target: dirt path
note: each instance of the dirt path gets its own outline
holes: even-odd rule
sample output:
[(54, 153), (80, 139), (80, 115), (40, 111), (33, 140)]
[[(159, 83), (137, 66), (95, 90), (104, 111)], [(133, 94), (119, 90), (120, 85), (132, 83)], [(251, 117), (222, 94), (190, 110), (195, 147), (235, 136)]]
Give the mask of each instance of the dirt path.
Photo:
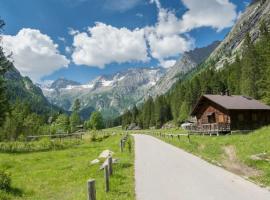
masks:
[(163, 142), (153, 137), (145, 135), (134, 135), (135, 139), (135, 166), (136, 190), (137, 200), (212, 200), (270, 200), (270, 192), (252, 183), (217, 166), (212, 165), (197, 157), (173, 146)]

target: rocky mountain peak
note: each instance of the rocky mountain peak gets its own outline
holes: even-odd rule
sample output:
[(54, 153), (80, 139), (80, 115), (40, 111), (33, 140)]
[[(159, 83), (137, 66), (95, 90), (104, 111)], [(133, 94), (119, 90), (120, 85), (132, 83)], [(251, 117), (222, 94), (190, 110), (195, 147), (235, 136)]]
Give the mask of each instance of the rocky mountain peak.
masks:
[(66, 88), (68, 86), (76, 86), (81, 84), (75, 81), (69, 80), (64, 78), (60, 78), (56, 80), (50, 85), (50, 89), (59, 89)]
[(213, 51), (220, 43), (219, 41), (216, 41), (211, 44), (205, 47), (199, 48), (197, 48), (191, 51), (184, 53), (182, 57), (177, 61), (175, 65), (168, 69), (168, 70), (162, 78), (158, 81), (156, 85), (153, 86), (150, 91), (151, 96), (155, 96), (163, 94), (167, 92), (177, 81), (182, 76), (186, 74), (195, 68), (209, 56)]

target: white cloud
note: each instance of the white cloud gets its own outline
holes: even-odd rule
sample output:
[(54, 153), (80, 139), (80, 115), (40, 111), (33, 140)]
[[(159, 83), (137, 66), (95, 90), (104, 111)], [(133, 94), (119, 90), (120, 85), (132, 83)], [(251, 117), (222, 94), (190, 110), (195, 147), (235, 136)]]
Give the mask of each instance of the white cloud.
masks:
[(4, 50), (6, 54), (12, 53), (12, 58), (14, 62), (15, 67), (24, 75), (28, 76), (35, 81), (39, 81), (42, 76), (48, 75), (57, 70), (63, 67), (67, 67), (70, 61), (64, 56), (59, 53), (58, 49), (58, 45), (54, 43), (50, 37), (42, 33), (38, 30), (26, 28), (22, 28), (15, 36), (7, 35), (3, 35), (2, 41)]
[[(194, 40), (186, 34), (193, 29), (204, 27), (210, 27), (219, 31), (225, 28), (232, 26), (237, 17), (236, 6), (228, 0), (199, 0), (181, 0), (187, 10), (181, 17), (177, 17), (174, 11), (163, 8), (159, 0), (150, 0), (150, 3), (155, 3), (158, 10), (158, 16), (157, 23), (152, 26), (145, 27), (141, 29), (130, 30), (126, 28), (118, 28), (98, 22), (94, 27), (89, 27), (87, 32), (80, 33), (76, 30), (70, 29), (69, 33), (75, 37), (73, 42), (74, 50), (72, 57), (75, 64), (81, 64), (91, 66), (97, 66), (102, 68), (107, 64), (114, 62), (120, 63), (132, 61), (147, 61), (148, 57), (147, 52), (149, 52), (153, 58), (158, 59), (161, 65), (165, 66), (165, 61), (170, 59), (192, 49), (195, 45)], [(116, 6), (118, 10), (124, 10), (132, 8), (140, 2), (140, 0), (106, 0), (106, 6), (110, 5), (112, 9)]]
[(103, 68), (107, 64), (114, 62), (121, 63), (132, 61), (146, 61), (148, 60), (146, 43), (144, 37), (144, 30), (140, 29), (130, 30), (126, 28), (120, 28), (120, 29), (101, 23), (96, 23), (95, 27), (89, 27), (88, 33), (84, 32), (76, 34), (74, 37), (73, 47), (74, 45), (74, 51), (72, 55), (72, 58), (75, 64), (81, 65), (96, 66)]
[(69, 35), (72, 35), (73, 36), (79, 33), (79, 31), (69, 27), (68, 30)]
[(144, 15), (141, 13), (136, 13), (136, 16), (139, 18), (143, 18)]
[(113, 10), (123, 12), (133, 8), (138, 5), (141, 1), (142, 0), (105, 0), (104, 4), (104, 8), (109, 10)]
[(225, 28), (232, 26), (237, 17), (236, 9), (235, 5), (227, 0), (200, 0), (200, 2), (197, 0), (182, 0), (183, 3), (188, 10), (185, 12), (181, 18), (177, 17), (173, 10), (170, 10), (163, 8), (159, 0), (150, 0), (150, 3), (155, 3), (157, 7), (158, 11), (158, 20), (155, 26), (150, 27), (146, 28), (147, 38), (149, 42), (150, 50), (153, 57), (159, 60), (162, 66), (164, 62), (164, 59), (176, 56), (180, 54), (193, 48), (194, 46), (194, 40), (189, 37), (184, 37), (183, 35), (194, 29), (202, 27), (210, 27), (215, 29), (219, 31)]
[(211, 27), (216, 29), (219, 31), (225, 28), (232, 26), (237, 17), (236, 6), (228, 0), (201, 0), (198, 4), (198, 0), (181, 0), (188, 9), (188, 11), (182, 16), (182, 20), (180, 22), (180, 27), (182, 32), (186, 32), (191, 30), (195, 28), (204, 27)]
[(69, 54), (72, 52), (72, 48), (68, 46), (65, 47), (65, 51), (68, 55)]
[(191, 40), (187, 39), (175, 34), (176, 35), (163, 36), (161, 37), (155, 34), (156, 33), (151, 33), (148, 37), (152, 57), (153, 57), (159, 60), (163, 60), (165, 58), (174, 57), (172, 56), (177, 56), (182, 53), (192, 48), (194, 44), (193, 45), (193, 40)]
[(63, 37), (58, 37), (58, 40), (64, 43), (66, 43), (66, 39)]
[(175, 65), (176, 61), (177, 60), (171, 59), (169, 60), (162, 60), (160, 61), (160, 65), (164, 68), (169, 68)]

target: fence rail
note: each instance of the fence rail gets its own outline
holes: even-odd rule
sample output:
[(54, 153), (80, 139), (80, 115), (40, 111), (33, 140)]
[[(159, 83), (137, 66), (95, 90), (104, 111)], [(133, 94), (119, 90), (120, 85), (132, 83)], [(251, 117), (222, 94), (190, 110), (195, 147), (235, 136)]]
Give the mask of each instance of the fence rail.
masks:
[(59, 134), (43, 135), (31, 136), (27, 136), (27, 141), (38, 140), (36, 139), (47, 138), (51, 138), (51, 139), (55, 138), (59, 138), (59, 139), (68, 137), (71, 138), (73, 137), (82, 139), (82, 135), (83, 137), (84, 133), (73, 133), (71, 134)]
[(203, 135), (206, 134), (212, 135), (213, 134), (219, 135), (221, 133), (226, 133), (231, 132), (231, 128), (229, 123), (211, 123), (211, 124), (193, 125), (187, 126), (186, 129), (190, 132), (192, 133), (203, 134)]

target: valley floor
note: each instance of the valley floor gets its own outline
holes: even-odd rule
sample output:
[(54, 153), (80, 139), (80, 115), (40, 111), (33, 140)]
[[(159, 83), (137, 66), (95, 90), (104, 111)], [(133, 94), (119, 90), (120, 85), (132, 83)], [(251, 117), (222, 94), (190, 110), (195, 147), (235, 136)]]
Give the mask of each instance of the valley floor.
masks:
[[(63, 150), (28, 153), (0, 153), (0, 169), (5, 170), (11, 174), (12, 183), (12, 187), (10, 192), (6, 199), (15, 199), (20, 200), (24, 199), (31, 200), (79, 200), (86, 199), (87, 189), (86, 184), (88, 179), (92, 178), (96, 179), (97, 200), (134, 200), (134, 175), (133, 160), (134, 154), (128, 152), (120, 153), (119, 144), (121, 135), (115, 135), (98, 142), (90, 142), (89, 138), (85, 138), (82, 144)], [(96, 159), (102, 151), (108, 149), (115, 152), (114, 157), (120, 159), (119, 163), (114, 165), (114, 174), (110, 180), (111, 190), (108, 194), (104, 192), (104, 175), (103, 170), (99, 170), (100, 165), (90, 165), (90, 161)]]

